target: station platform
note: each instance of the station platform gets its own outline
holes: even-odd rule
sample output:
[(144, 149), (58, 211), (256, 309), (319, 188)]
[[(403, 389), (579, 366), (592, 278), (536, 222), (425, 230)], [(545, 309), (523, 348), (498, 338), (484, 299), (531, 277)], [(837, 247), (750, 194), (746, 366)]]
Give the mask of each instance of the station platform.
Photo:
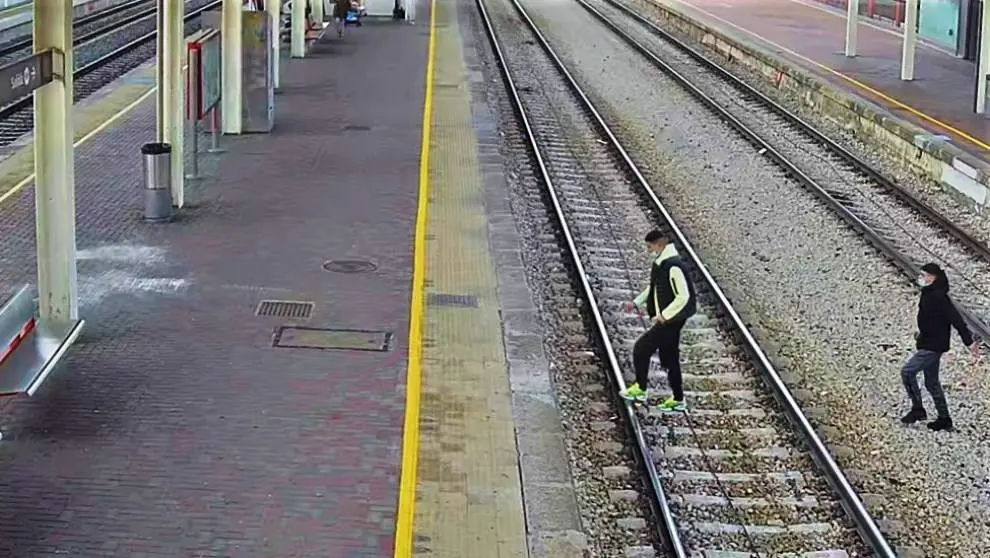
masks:
[(812, 0), (747, 0), (728, 2), (721, 0), (654, 0), (658, 3), (674, 6), (737, 39), (756, 44), (789, 64), (803, 68), (849, 94), (867, 99), (890, 113), (934, 134), (950, 137), (953, 145), (982, 161), (990, 161), (990, 120), (973, 112), (975, 91), (975, 63), (954, 56), (937, 46), (919, 40), (916, 52), (915, 79), (909, 82), (899, 80), (903, 36), (885, 24), (862, 17), (858, 28), (857, 57), (849, 58), (844, 55), (845, 13)]
[[(558, 478), (553, 497), (535, 503), (523, 498), (524, 471), (543, 462), (520, 459), (517, 444), (565, 452), (546, 362), (526, 281), (497, 145), (498, 135), (479, 65), (457, 15), (474, 5), (464, 0), (436, 8), (421, 2), (417, 24), (373, 20), (318, 45), (301, 61), (284, 55), (273, 133), (224, 138), (221, 155), (202, 155), (203, 180), (187, 184), (187, 204), (172, 223), (150, 224), (141, 220), (141, 164), (138, 147), (154, 137), (155, 100), (144, 95), (127, 108), (109, 94), (98, 111), (115, 121), (94, 128), (76, 151), (76, 199), (80, 314), (88, 324), (62, 369), (32, 398), (0, 399), (0, 555), (22, 558), (57, 555), (110, 557), (197, 556), (341, 558), (502, 556), (522, 557), (561, 530), (579, 529)], [(3, 168), (14, 156), (0, 164), (0, 289), (9, 292), (35, 278), (34, 195)], [(532, 555), (573, 557), (581, 551), (559, 545)], [(136, 76), (120, 87), (134, 94), (148, 76)]]

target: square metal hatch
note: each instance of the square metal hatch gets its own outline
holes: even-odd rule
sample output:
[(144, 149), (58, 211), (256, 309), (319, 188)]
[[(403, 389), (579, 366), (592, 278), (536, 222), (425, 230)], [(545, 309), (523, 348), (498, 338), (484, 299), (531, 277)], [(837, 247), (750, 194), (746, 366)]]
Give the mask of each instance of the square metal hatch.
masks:
[(272, 346), (284, 348), (301, 348), (331, 350), (346, 350), (384, 352), (389, 350), (393, 334), (386, 331), (316, 328), (293, 326), (283, 326), (276, 330)]

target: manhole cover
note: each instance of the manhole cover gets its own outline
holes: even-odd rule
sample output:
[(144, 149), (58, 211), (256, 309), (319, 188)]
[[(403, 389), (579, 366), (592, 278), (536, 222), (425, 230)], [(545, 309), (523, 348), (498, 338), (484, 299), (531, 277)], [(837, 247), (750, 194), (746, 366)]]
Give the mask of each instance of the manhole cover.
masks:
[(309, 319), (316, 304), (312, 302), (273, 300), (264, 300), (259, 303), (255, 313), (256, 316), (288, 318)]
[(283, 326), (277, 330), (272, 346), (284, 348), (302, 348), (332, 350), (349, 350), (383, 352), (388, 351), (391, 340), (393, 336), (391, 332), (381, 331), (313, 328), (289, 326)]
[(332, 260), (323, 264), (324, 269), (332, 272), (353, 274), (370, 272), (376, 270), (377, 266), (371, 262), (362, 260)]

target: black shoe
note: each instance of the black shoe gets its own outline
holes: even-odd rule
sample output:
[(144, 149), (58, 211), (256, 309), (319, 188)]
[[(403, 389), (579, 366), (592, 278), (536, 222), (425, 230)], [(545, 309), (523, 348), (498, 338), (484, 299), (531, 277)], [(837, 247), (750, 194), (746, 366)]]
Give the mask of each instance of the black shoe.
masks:
[(951, 431), (953, 428), (952, 420), (947, 417), (940, 417), (933, 421), (927, 424), (927, 428), (933, 431)]
[(927, 415), (926, 411), (922, 408), (913, 408), (910, 412), (905, 415), (901, 418), (901, 422), (908, 425), (927, 419)]

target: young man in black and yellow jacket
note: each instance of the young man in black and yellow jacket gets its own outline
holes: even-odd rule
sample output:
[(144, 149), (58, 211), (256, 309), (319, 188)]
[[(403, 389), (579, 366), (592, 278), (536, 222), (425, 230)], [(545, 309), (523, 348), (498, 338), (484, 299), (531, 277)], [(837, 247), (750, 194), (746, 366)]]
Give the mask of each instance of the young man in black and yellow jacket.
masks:
[(627, 304), (627, 309), (646, 308), (652, 325), (636, 342), (633, 349), (633, 359), (636, 381), (619, 394), (627, 400), (646, 401), (648, 397), (648, 376), (650, 361), (653, 354), (659, 352), (660, 364), (666, 369), (672, 395), (660, 405), (664, 411), (685, 411), (683, 388), (679, 349), (681, 331), (687, 319), (697, 311), (696, 293), (675, 247), (661, 231), (653, 230), (644, 237), (650, 254), (658, 254), (651, 265), (649, 285), (633, 302)]

